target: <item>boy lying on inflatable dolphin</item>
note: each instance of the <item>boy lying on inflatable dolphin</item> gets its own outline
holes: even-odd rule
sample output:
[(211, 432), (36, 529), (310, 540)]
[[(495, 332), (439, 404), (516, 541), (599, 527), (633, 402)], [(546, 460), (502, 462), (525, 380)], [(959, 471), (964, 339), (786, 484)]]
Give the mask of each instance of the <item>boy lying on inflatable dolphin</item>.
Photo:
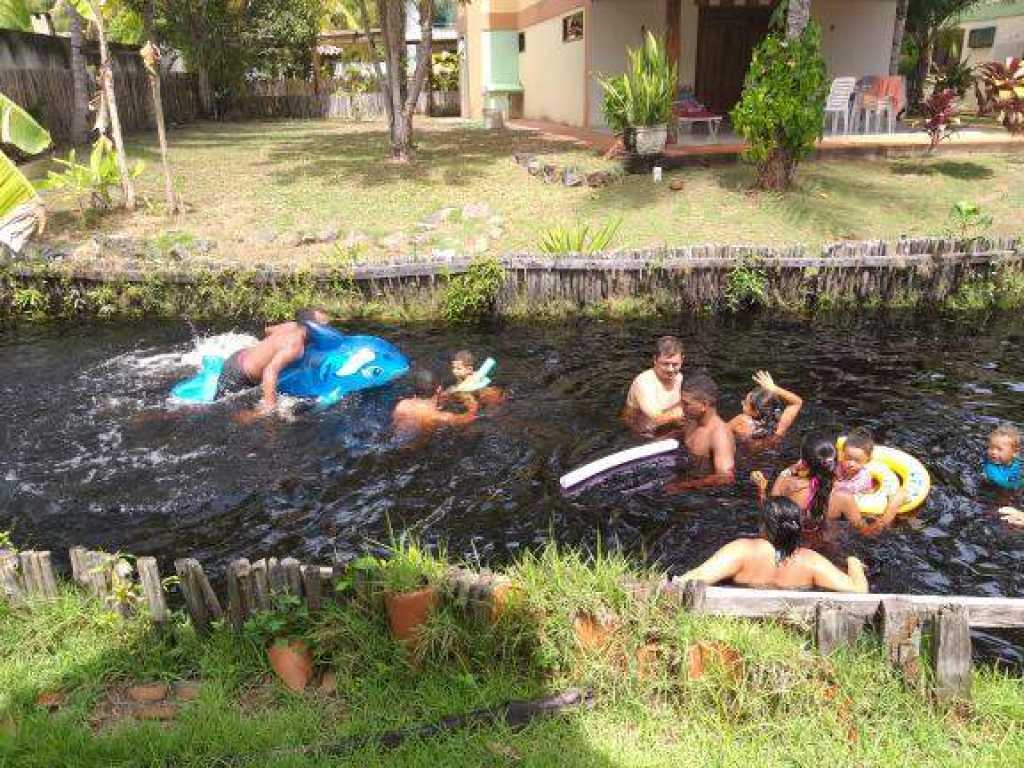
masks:
[(320, 310), (301, 310), (294, 321), (267, 328), (266, 337), (255, 345), (240, 350), (228, 358), (206, 357), (197, 375), (174, 386), (172, 397), (188, 403), (210, 403), (226, 395), (259, 386), (263, 389), (259, 410), (268, 411), (275, 409), (278, 392), (299, 397), (315, 398), (320, 406), (331, 406), (348, 393), (383, 385), (409, 371), (408, 360), (389, 342), (370, 336), (347, 336), (326, 325), (330, 319)]

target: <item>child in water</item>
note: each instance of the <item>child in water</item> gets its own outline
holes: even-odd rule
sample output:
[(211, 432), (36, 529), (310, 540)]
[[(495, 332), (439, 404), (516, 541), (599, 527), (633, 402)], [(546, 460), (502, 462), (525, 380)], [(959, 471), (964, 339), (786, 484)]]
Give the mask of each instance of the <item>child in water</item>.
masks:
[(987, 459), (983, 465), (983, 472), (986, 479), (1000, 488), (1007, 490), (1018, 490), (1022, 488), (1021, 460), (1019, 454), (1021, 436), (1018, 428), (1009, 423), (1001, 423), (989, 436), (987, 451)]
[(461, 350), (454, 355), (451, 361), (451, 371), (452, 375), (455, 380), (455, 385), (449, 388), (449, 392), (455, 391), (459, 386), (463, 384), (471, 377), (475, 374), (475, 357), (469, 350)]
[(742, 412), (729, 421), (729, 427), (737, 438), (742, 439), (756, 440), (783, 436), (793, 424), (800, 412), (803, 402), (801, 397), (777, 385), (768, 371), (757, 371), (752, 380), (759, 386), (747, 394), (743, 401)]
[[(456, 383), (447, 388), (444, 393), (448, 398), (462, 403), (468, 407), (468, 400), (473, 400), (476, 405), (495, 405), (500, 403), (505, 395), (499, 387), (489, 386), (465, 392), (462, 388), (471, 383), (471, 380), (478, 377), (486, 379), (487, 373), (483, 370), (477, 371), (474, 354), (467, 350), (460, 350), (452, 357), (450, 370)], [(492, 360), (490, 366), (494, 365)]]
[(836, 479), (833, 486), (834, 490), (846, 492), (854, 495), (864, 493), (868, 493), (873, 490), (874, 482), (871, 474), (866, 467), (867, 463), (871, 461), (874, 445), (873, 439), (868, 431), (864, 429), (855, 429), (846, 437), (840, 454), (836, 472)]

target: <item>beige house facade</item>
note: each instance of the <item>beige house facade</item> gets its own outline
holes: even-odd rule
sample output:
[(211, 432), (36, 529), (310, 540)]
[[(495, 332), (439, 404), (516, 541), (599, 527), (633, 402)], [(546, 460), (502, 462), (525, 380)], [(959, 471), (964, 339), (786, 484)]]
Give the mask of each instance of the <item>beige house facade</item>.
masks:
[(964, 34), (961, 47), (962, 59), (969, 64), (978, 65), (994, 61), (1002, 62), (1011, 57), (1024, 58), (1024, 0), (1017, 2), (989, 2), (978, 6), (965, 15), (959, 25)]
[[(698, 98), (715, 111), (727, 112), (738, 100), (754, 46), (766, 35), (775, 0), (474, 0), (461, 10), (458, 26), (463, 62), (463, 114), (480, 119), (485, 108), (504, 111), (505, 116), (547, 121), (585, 128), (603, 128), (602, 97), (598, 76), (619, 74), (626, 68), (626, 48), (638, 46), (648, 30), (666, 40), (669, 55), (677, 61), (680, 85), (692, 87)], [(812, 0), (812, 16), (822, 27), (824, 53), (831, 76), (888, 74), (895, 23), (896, 0)]]

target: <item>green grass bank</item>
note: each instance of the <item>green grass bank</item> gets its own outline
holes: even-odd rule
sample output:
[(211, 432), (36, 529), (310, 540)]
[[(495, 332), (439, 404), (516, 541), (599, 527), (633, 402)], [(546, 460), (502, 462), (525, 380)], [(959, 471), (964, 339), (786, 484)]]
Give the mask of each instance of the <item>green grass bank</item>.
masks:
[[(1014, 766), (1024, 761), (1024, 684), (1000, 671), (983, 667), (974, 672), (974, 703), (942, 710), (903, 686), (871, 639), (824, 659), (811, 651), (805, 631), (775, 623), (714, 619), (684, 613), (660, 599), (638, 600), (622, 587), (625, 577), (655, 575), (616, 555), (585, 556), (552, 548), (525, 557), (505, 572), (519, 586), (496, 624), (475, 620), (450, 603), (437, 610), (412, 650), (391, 640), (377, 588), (350, 591), (344, 578), (336, 599), (312, 617), (283, 602), (276, 611), (258, 614), (239, 636), (220, 624), (201, 638), (179, 614), (161, 630), (142, 617), (124, 618), (64, 587), (58, 600), (22, 608), (0, 603), (0, 765), (7, 766), (430, 766), (746, 766), (843, 765)], [(380, 734), (520, 698), (539, 697), (575, 686), (593, 690), (593, 707), (533, 722), (521, 731), (494, 722), (409, 740), (388, 751), (372, 740)], [(274, 630), (306, 638), (315, 650), (319, 668), (336, 675), (336, 690), (290, 694), (269, 676), (263, 648)], [(198, 680), (199, 697), (180, 706), (173, 719), (151, 722), (115, 717), (110, 701), (129, 682)], [(580, 615), (616, 617), (610, 638), (598, 647), (581, 642), (574, 620)], [(690, 663), (692, 647), (715, 648), (698, 676)], [(52, 712), (39, 704), (40, 692), (65, 696)]]

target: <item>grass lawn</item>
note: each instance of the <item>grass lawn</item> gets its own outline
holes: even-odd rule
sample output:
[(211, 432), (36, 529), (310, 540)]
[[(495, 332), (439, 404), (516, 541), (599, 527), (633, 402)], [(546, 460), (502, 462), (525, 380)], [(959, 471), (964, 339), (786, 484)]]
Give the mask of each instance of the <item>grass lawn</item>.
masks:
[[(501, 251), (532, 250), (546, 229), (581, 221), (596, 225), (621, 217), (621, 226), (613, 247), (660, 247), (702, 242), (819, 243), (839, 239), (863, 239), (944, 233), (950, 208), (958, 199), (976, 202), (994, 219), (993, 234), (1018, 233), (1024, 201), (1024, 157), (1019, 153), (942, 154), (929, 159), (813, 161), (800, 167), (797, 188), (785, 196), (751, 191), (752, 170), (741, 163), (689, 169), (668, 173), (664, 183), (655, 186), (648, 177), (625, 177), (604, 188), (568, 188), (543, 183), (512, 163), (513, 152), (531, 152), (558, 166), (575, 165), (586, 171), (614, 168), (589, 150), (523, 132), (490, 133), (461, 121), (416, 119), (419, 160), (406, 168), (383, 163), (386, 136), (382, 124), (353, 124), (336, 121), (281, 121), (197, 124), (170, 132), (171, 152), (178, 188), (191, 210), (171, 223), (154, 208), (133, 214), (109, 213), (98, 226), (102, 231), (150, 238), (169, 230), (216, 241), (218, 257), (259, 261), (319, 261), (330, 258), (335, 246), (317, 243), (295, 246), (298, 235), (334, 228), (343, 240), (354, 232), (361, 258), (444, 249)], [(130, 143), (130, 156), (143, 158), (149, 164), (138, 185), (155, 207), (162, 204), (162, 180), (154, 139), (136, 135)], [(84, 234), (67, 201), (52, 201), (48, 240), (79, 243)], [(433, 229), (416, 225), (446, 206), (461, 207), (484, 203), (487, 209), (480, 219), (463, 220), (459, 215)], [(50, 161), (32, 163), (30, 174), (40, 177)], [(685, 181), (683, 191), (670, 191), (668, 182), (677, 177)]]
[[(618, 585), (626, 565), (613, 557), (596, 565), (549, 551), (518, 569), (536, 633), (512, 621), (481, 629), (450, 607), (437, 614), (426, 635), (431, 639), (425, 658), (414, 665), (389, 636), (380, 610), (354, 605), (329, 607), (308, 631), (325, 667), (337, 675), (337, 692), (288, 693), (267, 676), (266, 661), (256, 645), (221, 628), (200, 640), (182, 620), (160, 632), (141, 619), (124, 620), (71, 593), (30, 613), (0, 604), (0, 766), (27, 768), (134, 766), (423, 766), (566, 766), (584, 768), (676, 768), (680, 766), (1015, 766), (1024, 762), (1024, 689), (1020, 681), (988, 668), (974, 674), (974, 704), (941, 711), (903, 686), (871, 641), (825, 660), (809, 650), (805, 634), (770, 623), (695, 617), (653, 605), (633, 604)], [(515, 733), (502, 723), (489, 723), (406, 741), (389, 751), (371, 740), (384, 733), (499, 704), (513, 698), (535, 698), (572, 686), (593, 690), (594, 707), (534, 723)], [(201, 680), (199, 698), (181, 705), (173, 721), (147, 722), (112, 717), (111, 696), (128, 682)], [(622, 622), (602, 654), (582, 650), (573, 643), (572, 611), (612, 605)], [(729, 651), (716, 662), (712, 654), (699, 678), (687, 673), (687, 649), (699, 641)], [(67, 697), (53, 714), (36, 703), (39, 692), (56, 692)], [(636, 653), (657, 637), (658, 657), (641, 665)]]

